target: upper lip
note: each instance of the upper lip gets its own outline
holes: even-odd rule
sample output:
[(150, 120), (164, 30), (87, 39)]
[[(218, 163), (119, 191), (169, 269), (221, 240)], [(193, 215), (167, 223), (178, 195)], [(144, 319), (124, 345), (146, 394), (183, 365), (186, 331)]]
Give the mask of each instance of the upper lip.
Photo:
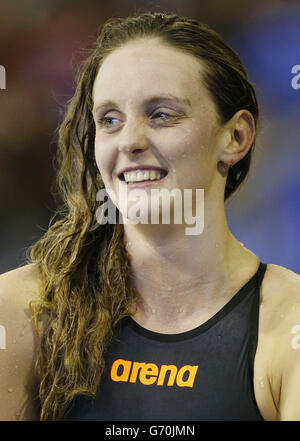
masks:
[(135, 166), (127, 167), (122, 170), (118, 173), (118, 177), (120, 177), (126, 172), (134, 171), (139, 170), (151, 170), (162, 171), (166, 173), (168, 173), (168, 170), (160, 167), (149, 165), (137, 165)]

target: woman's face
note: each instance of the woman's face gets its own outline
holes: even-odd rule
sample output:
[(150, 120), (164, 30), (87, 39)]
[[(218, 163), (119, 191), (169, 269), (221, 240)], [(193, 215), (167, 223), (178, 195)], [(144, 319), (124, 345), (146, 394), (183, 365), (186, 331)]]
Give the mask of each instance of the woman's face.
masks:
[[(154, 188), (171, 190), (176, 188), (180, 190), (198, 188), (208, 190), (212, 184), (217, 169), (218, 155), (216, 147), (220, 128), (215, 105), (201, 81), (201, 75), (203, 68), (201, 61), (190, 55), (164, 44), (157, 38), (148, 38), (127, 43), (115, 50), (104, 60), (95, 80), (93, 91), (94, 104), (93, 113), (96, 127), (95, 146), (96, 161), (106, 189), (112, 189), (118, 198), (121, 184), (129, 191), (135, 184), (127, 184), (117, 176), (125, 168), (135, 166), (154, 166), (168, 171), (167, 177), (159, 181), (147, 182), (147, 186), (139, 184), (147, 193)], [(101, 122), (104, 117), (108, 119)]]

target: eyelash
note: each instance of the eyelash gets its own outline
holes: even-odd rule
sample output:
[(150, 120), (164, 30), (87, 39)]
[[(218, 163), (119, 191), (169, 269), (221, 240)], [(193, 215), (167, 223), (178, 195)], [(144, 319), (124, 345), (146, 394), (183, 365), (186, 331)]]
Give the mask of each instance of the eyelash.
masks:
[[(105, 116), (100, 119), (99, 119), (98, 123), (103, 126), (107, 127), (108, 128), (113, 126), (105, 126), (105, 122), (109, 120), (113, 120), (118, 118), (109, 117), (105, 117)], [(156, 112), (154, 115), (154, 116), (159, 114), (163, 114), (167, 115), (167, 118), (174, 116), (172, 115), (171, 115), (165, 112)]]

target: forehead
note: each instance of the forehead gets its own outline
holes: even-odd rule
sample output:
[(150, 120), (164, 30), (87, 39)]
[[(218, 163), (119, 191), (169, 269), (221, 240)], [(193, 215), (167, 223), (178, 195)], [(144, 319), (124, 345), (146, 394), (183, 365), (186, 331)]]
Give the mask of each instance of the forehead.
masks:
[(200, 96), (204, 99), (209, 97), (201, 81), (204, 67), (202, 61), (191, 54), (186, 53), (181, 50), (169, 46), (157, 38), (146, 38), (127, 43), (115, 50), (105, 58), (100, 67), (93, 86), (93, 95), (95, 103), (100, 100), (111, 99), (121, 101), (127, 101), (146, 98), (149, 94), (153, 95), (166, 94), (184, 96), (192, 101), (197, 100)]

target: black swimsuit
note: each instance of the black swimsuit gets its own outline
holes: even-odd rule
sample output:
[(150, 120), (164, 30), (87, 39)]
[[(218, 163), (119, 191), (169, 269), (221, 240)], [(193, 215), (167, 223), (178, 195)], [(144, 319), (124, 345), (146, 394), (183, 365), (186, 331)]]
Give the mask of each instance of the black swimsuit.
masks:
[(106, 354), (107, 368), (106, 373), (101, 382), (95, 399), (82, 396), (75, 399), (71, 410), (65, 415), (64, 420), (133, 421), (263, 421), (256, 402), (253, 385), (253, 369), (258, 337), (258, 327), (260, 287), (267, 265), (261, 262), (258, 271), (234, 296), (224, 307), (205, 323), (192, 330), (178, 334), (163, 334), (146, 330), (128, 317), (124, 319), (120, 328), (109, 346)]

